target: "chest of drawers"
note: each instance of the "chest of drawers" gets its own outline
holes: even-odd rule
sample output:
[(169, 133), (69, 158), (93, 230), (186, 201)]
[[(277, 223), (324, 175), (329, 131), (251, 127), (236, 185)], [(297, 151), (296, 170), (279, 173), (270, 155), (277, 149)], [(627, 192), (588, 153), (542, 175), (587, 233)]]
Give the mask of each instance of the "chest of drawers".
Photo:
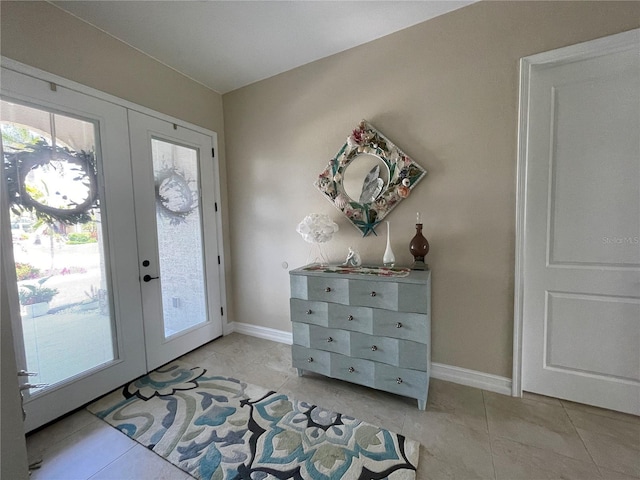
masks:
[(419, 409), (425, 410), (428, 392), (430, 367), (430, 271), (411, 271), (409, 275), (388, 277), (368, 274), (327, 272), (303, 267), (290, 272), (291, 293), (290, 308), (293, 335), (292, 358), (299, 375), (308, 371), (417, 399)]

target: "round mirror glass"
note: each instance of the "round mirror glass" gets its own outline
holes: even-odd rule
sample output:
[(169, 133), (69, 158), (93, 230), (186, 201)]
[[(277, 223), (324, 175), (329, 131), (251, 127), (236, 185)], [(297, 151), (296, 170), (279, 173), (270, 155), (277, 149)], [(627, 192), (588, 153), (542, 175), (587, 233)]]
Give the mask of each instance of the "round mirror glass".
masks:
[(389, 180), (389, 171), (387, 166), (383, 160), (377, 156), (365, 153), (357, 155), (346, 168), (343, 175), (343, 187), (345, 192), (352, 200), (361, 204), (367, 204), (375, 201), (386, 188)]

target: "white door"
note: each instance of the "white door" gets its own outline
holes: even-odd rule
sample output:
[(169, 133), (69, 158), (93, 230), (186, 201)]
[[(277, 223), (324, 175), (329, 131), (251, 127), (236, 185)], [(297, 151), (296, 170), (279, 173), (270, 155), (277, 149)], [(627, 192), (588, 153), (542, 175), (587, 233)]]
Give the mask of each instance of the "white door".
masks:
[(640, 55), (640, 36), (633, 32), (523, 59), (523, 110), (521, 136), (521, 172), (524, 189), (523, 243), (522, 308), (522, 390), (640, 415)]
[(138, 238), (139, 264), (142, 289), (146, 348), (148, 369), (153, 369), (222, 335), (222, 318), (220, 284), (220, 260), (218, 244), (218, 226), (216, 210), (216, 183), (214, 163), (215, 137), (179, 126), (133, 111), (129, 112)]
[[(1, 186), (11, 204), (11, 230), (3, 229), (1, 237), (4, 260), (16, 263), (17, 283), (5, 286), (15, 307), (20, 303), (20, 313), (12, 316), (18, 368), (36, 375), (22, 378), (27, 432), (72, 410), (146, 372), (140, 289), (138, 277), (135, 223), (126, 109), (108, 102), (2, 68), (0, 115), (4, 169)], [(26, 384), (45, 384), (44, 388), (26, 388)]]

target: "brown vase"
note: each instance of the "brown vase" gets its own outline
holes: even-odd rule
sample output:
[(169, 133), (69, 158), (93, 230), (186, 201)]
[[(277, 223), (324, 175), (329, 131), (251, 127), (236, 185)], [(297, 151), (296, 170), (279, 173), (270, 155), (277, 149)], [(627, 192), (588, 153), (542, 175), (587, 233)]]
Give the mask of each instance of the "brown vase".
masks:
[(416, 233), (409, 244), (410, 251), (414, 258), (414, 262), (411, 268), (414, 270), (424, 270), (428, 268), (424, 261), (429, 249), (429, 243), (422, 233), (423, 224), (416, 224)]

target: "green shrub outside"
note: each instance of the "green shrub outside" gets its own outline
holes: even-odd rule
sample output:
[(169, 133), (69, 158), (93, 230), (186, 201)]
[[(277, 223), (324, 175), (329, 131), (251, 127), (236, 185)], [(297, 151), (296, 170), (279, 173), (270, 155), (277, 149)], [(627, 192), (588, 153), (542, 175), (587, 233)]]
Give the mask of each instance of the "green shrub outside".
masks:
[(90, 233), (70, 233), (68, 236), (67, 244), (70, 245), (90, 243), (95, 243), (98, 241), (92, 237)]

